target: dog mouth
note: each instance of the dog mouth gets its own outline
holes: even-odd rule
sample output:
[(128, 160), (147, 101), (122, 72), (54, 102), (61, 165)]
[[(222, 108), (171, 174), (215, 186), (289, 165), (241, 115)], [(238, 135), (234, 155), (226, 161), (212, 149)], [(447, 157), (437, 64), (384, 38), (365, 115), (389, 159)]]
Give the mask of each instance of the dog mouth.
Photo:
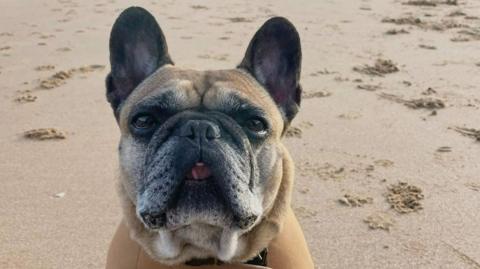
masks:
[(161, 228), (166, 228), (170, 230), (175, 230), (196, 223), (203, 223), (215, 226), (221, 227), (231, 222), (227, 206), (227, 199), (218, 188), (221, 181), (219, 175), (214, 172), (214, 168), (210, 164), (200, 160), (192, 162), (184, 167), (183, 172), (179, 172), (177, 182), (178, 186), (169, 192), (164, 192), (159, 188), (149, 188), (152, 192), (147, 204), (155, 206), (156, 202), (160, 197), (171, 196), (167, 206), (163, 210), (153, 209), (141, 210), (138, 213), (140, 218), (149, 229), (157, 230)]
[(212, 180), (212, 172), (209, 166), (208, 166), (203, 162), (196, 162), (193, 167), (189, 170), (185, 176), (185, 181), (190, 182), (196, 182), (203, 181)]

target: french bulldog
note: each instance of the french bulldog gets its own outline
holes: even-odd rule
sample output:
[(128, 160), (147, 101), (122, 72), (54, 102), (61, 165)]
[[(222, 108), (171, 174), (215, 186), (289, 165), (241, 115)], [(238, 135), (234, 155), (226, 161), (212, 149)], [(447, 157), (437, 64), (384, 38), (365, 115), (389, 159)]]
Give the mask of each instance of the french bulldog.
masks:
[(139, 7), (130, 7), (122, 12), (113, 25), (109, 42), (111, 70), (106, 79), (107, 96), (121, 133), (119, 148), (119, 190), (125, 219), (132, 237), (154, 260), (167, 265), (181, 264), (194, 259), (214, 258), (229, 263), (240, 263), (250, 260), (264, 250), (281, 230), (285, 213), (290, 207), (294, 168), (292, 160), (282, 141), (283, 135), (299, 109), (302, 89), (299, 82), (301, 65), (301, 48), (299, 36), (294, 26), (286, 18), (274, 17), (265, 22), (253, 37), (240, 64), (233, 69), (201, 71), (184, 69), (175, 66), (162, 31), (155, 19), (148, 11)]

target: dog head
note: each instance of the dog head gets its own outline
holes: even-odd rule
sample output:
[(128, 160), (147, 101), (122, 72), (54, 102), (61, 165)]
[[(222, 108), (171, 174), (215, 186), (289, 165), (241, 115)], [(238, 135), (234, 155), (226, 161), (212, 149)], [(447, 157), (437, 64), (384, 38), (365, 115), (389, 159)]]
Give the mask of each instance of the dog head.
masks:
[(282, 182), (286, 185), (284, 161), (288, 154), (281, 143), (281, 137), (298, 110), (300, 104), (301, 88), (299, 83), (301, 56), (299, 36), (293, 25), (282, 17), (271, 18), (258, 31), (250, 42), (244, 58), (238, 67), (230, 70), (200, 71), (177, 68), (170, 57), (165, 37), (153, 16), (142, 8), (133, 7), (123, 11), (114, 24), (110, 39), (110, 53), (111, 71), (107, 78), (107, 98), (112, 107), (121, 131), (120, 148), (121, 185), (127, 201), (135, 212), (129, 222), (138, 222), (137, 239), (147, 251), (158, 260), (171, 264), (181, 262), (191, 258), (214, 257), (229, 261), (246, 257), (251, 248), (248, 236), (266, 220), (274, 207), (288, 203), (290, 190), (286, 189), (279, 199)]

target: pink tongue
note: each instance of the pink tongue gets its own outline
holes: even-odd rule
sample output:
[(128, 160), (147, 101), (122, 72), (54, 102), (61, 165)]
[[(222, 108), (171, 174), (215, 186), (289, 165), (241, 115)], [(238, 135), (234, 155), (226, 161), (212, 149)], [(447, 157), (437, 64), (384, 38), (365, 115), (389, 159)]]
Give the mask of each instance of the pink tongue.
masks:
[(191, 171), (191, 179), (196, 180), (201, 180), (209, 178), (211, 176), (211, 172), (209, 168), (203, 163), (201, 162), (199, 162), (195, 164)]

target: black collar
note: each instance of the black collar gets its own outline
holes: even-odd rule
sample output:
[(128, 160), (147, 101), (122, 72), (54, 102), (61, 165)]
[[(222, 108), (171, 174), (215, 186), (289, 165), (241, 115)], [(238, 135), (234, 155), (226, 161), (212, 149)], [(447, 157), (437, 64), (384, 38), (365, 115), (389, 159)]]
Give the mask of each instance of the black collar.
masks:
[[(192, 266), (213, 265), (220, 265), (224, 264), (223, 262), (215, 258), (208, 258), (204, 259), (193, 259), (185, 263), (187, 265)], [(264, 249), (256, 256), (250, 260), (244, 263), (245, 264), (261, 266), (267, 266), (267, 258), (268, 250)]]

